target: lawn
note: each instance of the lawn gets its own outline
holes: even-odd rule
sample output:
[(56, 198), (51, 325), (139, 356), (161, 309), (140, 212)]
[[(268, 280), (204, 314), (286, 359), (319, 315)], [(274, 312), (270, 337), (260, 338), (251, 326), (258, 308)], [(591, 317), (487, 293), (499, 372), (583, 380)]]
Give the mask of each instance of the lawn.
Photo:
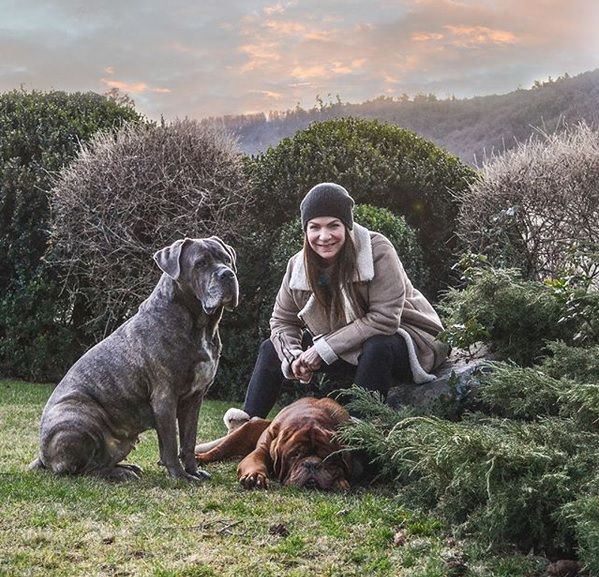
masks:
[[(142, 481), (116, 484), (89, 478), (56, 478), (44, 472), (29, 472), (26, 466), (36, 455), (39, 418), (52, 386), (0, 380), (0, 576), (138, 576), (173, 577), (242, 576), (409, 576), (498, 575), (504, 576), (537, 575), (534, 560), (516, 556), (486, 558), (476, 545), (456, 542), (439, 522), (402, 505), (387, 487), (360, 487), (345, 495), (301, 491), (274, 486), (266, 492), (242, 490), (237, 484), (233, 462), (208, 466), (212, 479), (197, 487), (169, 479), (156, 463), (158, 458), (155, 432), (147, 431), (130, 458), (145, 469)], [(229, 404), (208, 400), (202, 409), (198, 439), (205, 440), (224, 434), (221, 417)], [(398, 532), (406, 537), (395, 545), (394, 536)]]

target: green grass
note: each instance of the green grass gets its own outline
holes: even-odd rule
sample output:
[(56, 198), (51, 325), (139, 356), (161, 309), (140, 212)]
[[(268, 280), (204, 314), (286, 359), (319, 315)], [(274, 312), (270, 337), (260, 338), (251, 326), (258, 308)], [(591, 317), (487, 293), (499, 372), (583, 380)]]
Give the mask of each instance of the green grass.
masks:
[[(384, 487), (355, 489), (347, 495), (316, 493), (274, 486), (266, 492), (241, 490), (236, 481), (234, 462), (208, 466), (212, 479), (198, 487), (170, 479), (156, 463), (158, 456), (155, 432), (147, 431), (129, 459), (145, 468), (142, 481), (117, 484), (86, 478), (58, 478), (44, 472), (29, 472), (26, 465), (36, 456), (38, 427), (42, 408), (51, 391), (51, 386), (0, 380), (0, 576), (151, 576), (155, 577), (268, 576), (395, 576), (428, 577), (457, 575), (447, 559), (463, 550), (464, 544), (446, 543), (449, 531), (437, 521), (415, 511), (408, 510)], [(505, 577), (536, 574), (533, 562), (520, 557), (484, 558), (484, 552), (476, 552), (476, 544), (466, 544), (473, 561), (464, 575)], [(208, 400), (202, 409), (198, 439), (207, 440), (225, 433), (221, 417), (229, 404)], [(401, 528), (409, 536), (404, 546), (394, 546), (392, 537)], [(278, 523), (287, 527), (288, 535), (284, 537), (269, 530)]]

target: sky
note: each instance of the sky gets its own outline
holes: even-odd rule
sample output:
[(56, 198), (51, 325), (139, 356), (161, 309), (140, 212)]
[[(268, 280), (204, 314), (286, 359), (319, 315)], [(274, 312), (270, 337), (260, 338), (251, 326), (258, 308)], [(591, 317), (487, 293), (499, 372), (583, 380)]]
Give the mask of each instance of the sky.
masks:
[(153, 119), (196, 118), (314, 106), (317, 95), (325, 101), (361, 102), (382, 95), (394, 97), (433, 93), (441, 98), (505, 93), (532, 85), (535, 81), (599, 68), (599, 1), (595, 0), (244, 0), (106, 0), (95, 2), (88, 0), (0, 0), (0, 92), (22, 87), (26, 89), (105, 92), (116, 88), (132, 97), (139, 111)]

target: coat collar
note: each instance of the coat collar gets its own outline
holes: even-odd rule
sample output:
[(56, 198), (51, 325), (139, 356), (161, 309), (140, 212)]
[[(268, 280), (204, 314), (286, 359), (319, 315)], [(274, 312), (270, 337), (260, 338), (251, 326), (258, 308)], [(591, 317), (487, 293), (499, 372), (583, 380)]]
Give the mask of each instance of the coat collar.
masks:
[[(357, 264), (357, 269), (354, 275), (354, 282), (360, 281), (365, 282), (371, 281), (374, 277), (374, 266), (371, 242), (370, 233), (366, 228), (354, 222), (353, 230), (349, 232), (354, 242), (356, 248)], [(293, 269), (289, 284), (290, 289), (295, 290), (311, 291), (305, 270), (303, 250), (295, 255), (295, 265)]]

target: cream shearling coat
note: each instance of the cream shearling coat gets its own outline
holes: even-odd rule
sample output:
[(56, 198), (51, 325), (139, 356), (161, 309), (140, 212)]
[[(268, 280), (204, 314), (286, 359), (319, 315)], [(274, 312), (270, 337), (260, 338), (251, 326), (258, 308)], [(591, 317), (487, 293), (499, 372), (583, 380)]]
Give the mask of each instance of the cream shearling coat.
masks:
[(415, 289), (406, 274), (395, 249), (386, 237), (355, 224), (351, 233), (356, 248), (357, 260), (357, 269), (354, 279), (357, 290), (367, 307), (366, 313), (359, 317), (348, 304), (345, 322), (333, 323), (310, 290), (304, 264), (303, 249), (290, 259), (284, 279), (278, 293), (270, 322), (271, 340), (281, 361), (285, 378), (294, 379), (290, 365), (302, 352), (301, 342), (303, 329), (307, 328), (313, 336), (315, 348), (325, 363), (331, 364), (340, 358), (357, 366), (364, 341), (373, 336), (383, 334), (390, 335), (398, 332), (406, 339), (412, 372), (416, 383), (423, 383), (436, 378), (431, 372), (446, 359), (449, 347), (435, 338), (443, 328), (437, 313), (421, 293)]

